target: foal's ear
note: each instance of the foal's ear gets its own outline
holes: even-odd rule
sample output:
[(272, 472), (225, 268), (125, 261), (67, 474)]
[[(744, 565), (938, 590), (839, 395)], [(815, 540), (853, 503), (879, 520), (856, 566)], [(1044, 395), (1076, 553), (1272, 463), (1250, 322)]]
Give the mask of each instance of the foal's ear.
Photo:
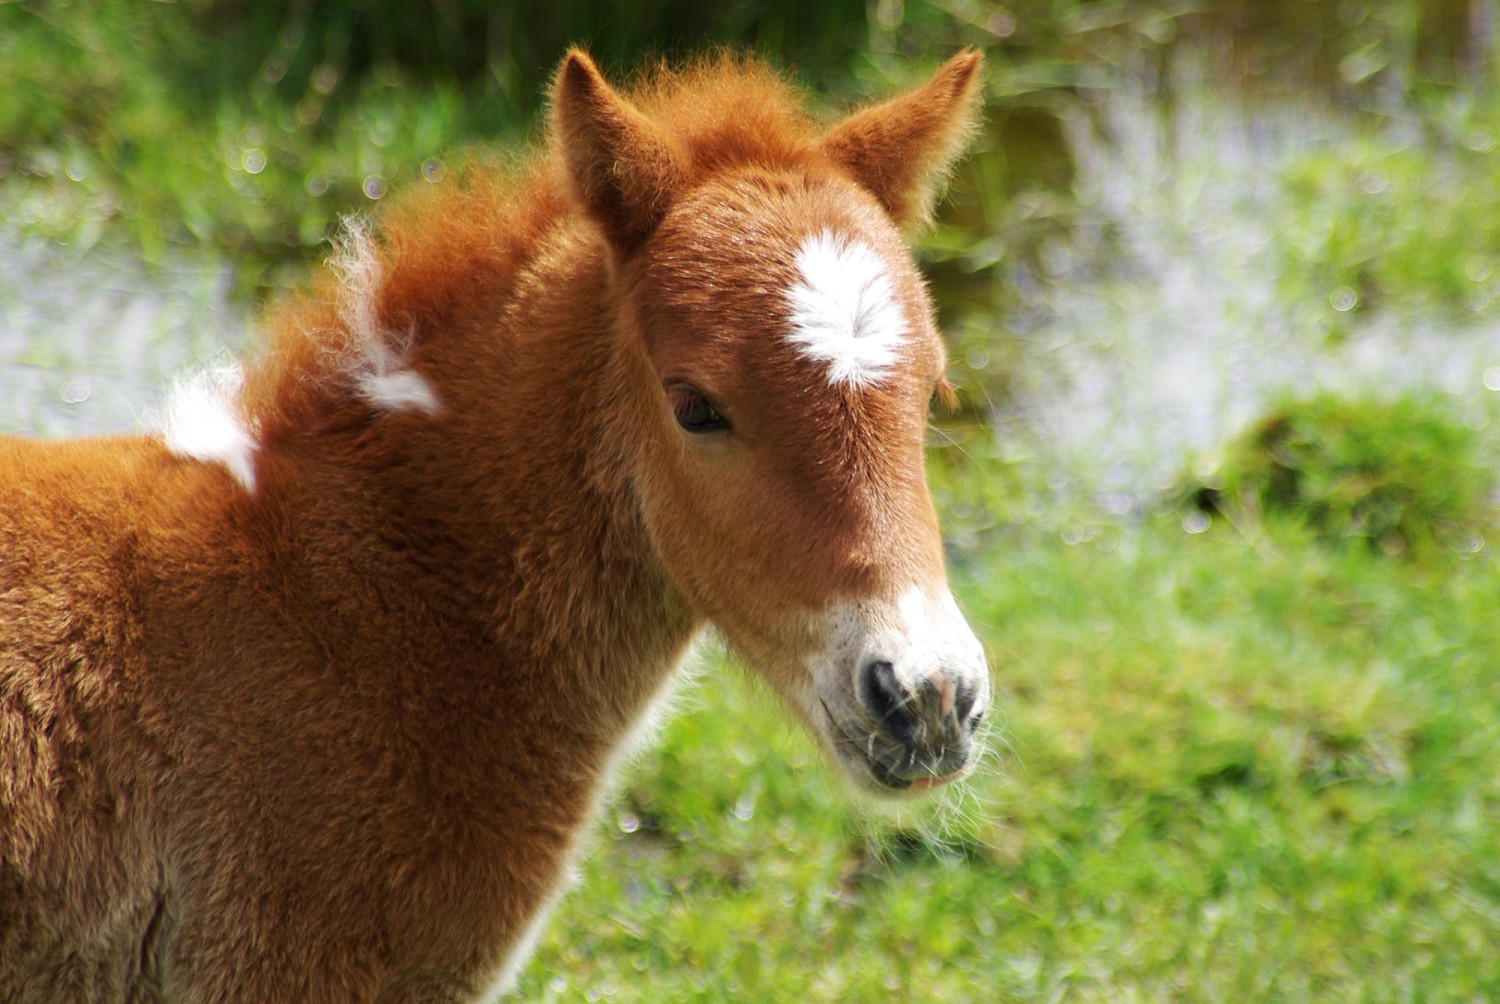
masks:
[(682, 174), (676, 154), (654, 125), (608, 85), (591, 59), (579, 49), (570, 50), (558, 73), (554, 87), (553, 123), (573, 182), (590, 215), (601, 224), (613, 244), (627, 253), (634, 250), (648, 237), (666, 211)]
[(932, 207), (933, 190), (965, 146), (976, 124), (982, 56), (975, 51), (966, 51), (950, 59), (927, 83), (912, 91), (856, 113), (826, 132), (820, 140), (824, 152), (877, 198), (899, 225), (926, 222)]

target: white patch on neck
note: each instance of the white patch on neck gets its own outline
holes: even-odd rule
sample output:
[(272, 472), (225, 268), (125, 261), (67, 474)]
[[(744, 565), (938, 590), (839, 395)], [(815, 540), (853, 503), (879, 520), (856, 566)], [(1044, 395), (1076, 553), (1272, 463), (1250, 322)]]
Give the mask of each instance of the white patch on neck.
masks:
[(896, 299), (885, 263), (867, 243), (837, 236), (826, 229), (805, 241), (794, 259), (802, 281), (791, 286), (787, 293), (792, 329), (788, 337), (807, 357), (827, 364), (829, 382), (860, 388), (872, 386), (887, 378), (899, 361), (901, 346), (907, 334), (907, 322)]
[(416, 410), (428, 414), (435, 414), (441, 408), (436, 394), (426, 379), (410, 367), (407, 358), (413, 333), (399, 334), (385, 329), (378, 322), (375, 305), (384, 274), (374, 241), (358, 218), (350, 217), (344, 220), (344, 231), (327, 263), (341, 280), (344, 290), (339, 305), (339, 316), (353, 339), (354, 352), (346, 364), (361, 397), (378, 411)]
[(358, 376), (358, 386), (364, 399), (378, 410), (395, 411), (411, 409), (430, 414), (436, 413), (439, 409), (438, 401), (431, 387), (426, 380), (413, 370), (402, 369), (384, 373), (363, 373)]
[(255, 487), (254, 456), (257, 445), (254, 434), (238, 412), (238, 395), (243, 382), (243, 373), (238, 363), (220, 362), (180, 376), (176, 380), (166, 402), (161, 428), (162, 440), (170, 451), (179, 456), (223, 464), (246, 490), (253, 493)]

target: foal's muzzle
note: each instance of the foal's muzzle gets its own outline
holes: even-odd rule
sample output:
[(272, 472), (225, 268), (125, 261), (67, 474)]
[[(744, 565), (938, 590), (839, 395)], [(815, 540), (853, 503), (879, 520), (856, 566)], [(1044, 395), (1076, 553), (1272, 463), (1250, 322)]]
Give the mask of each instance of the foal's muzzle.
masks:
[(823, 643), (808, 661), (824, 717), (819, 729), (848, 775), (869, 790), (886, 794), (935, 787), (963, 775), (974, 757), (974, 734), (989, 704), (991, 687), (983, 650), (944, 582), (912, 587), (894, 597), (872, 597), (835, 604), (820, 614)]

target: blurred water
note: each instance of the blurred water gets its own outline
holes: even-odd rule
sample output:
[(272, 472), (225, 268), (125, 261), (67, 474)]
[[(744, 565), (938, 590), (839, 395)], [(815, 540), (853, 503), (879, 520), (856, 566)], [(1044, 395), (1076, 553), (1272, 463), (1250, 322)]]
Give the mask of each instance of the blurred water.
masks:
[(182, 366), (244, 343), (250, 310), (231, 299), (234, 272), (228, 263), (208, 255), (171, 256), (149, 269), (136, 259), (96, 247), (83, 254), (24, 234), (16, 223), (0, 223), (0, 431), (51, 436), (125, 432), (144, 428), (150, 411), (158, 405), (168, 377)]
[[(1191, 457), (1212, 462), (1206, 454), (1256, 417), (1277, 392), (1321, 387), (1358, 391), (1429, 387), (1455, 395), (1476, 427), (1488, 422), (1500, 397), (1500, 327), (1495, 322), (1362, 311), (1344, 341), (1327, 340), (1329, 310), (1352, 307), (1350, 290), (1329, 289), (1326, 302), (1290, 303), (1278, 293), (1273, 241), (1282, 169), (1291, 157), (1351, 139), (1348, 121), (1318, 104), (1227, 102), (1207, 86), (1175, 86), (1170, 104), (1142, 77), (1122, 80), (1064, 123), (1076, 170), (1076, 193), (1081, 211), (1071, 237), (1042, 248), (1042, 273), (1023, 285), (1021, 308), (1000, 323), (1026, 343), (1025, 362), (1014, 376), (1015, 399), (994, 415), (996, 435), (1057, 465), (1052, 487), (1064, 494), (1091, 497), (1116, 514), (1142, 505), (1182, 476)], [(1392, 129), (1392, 146), (1414, 141)]]

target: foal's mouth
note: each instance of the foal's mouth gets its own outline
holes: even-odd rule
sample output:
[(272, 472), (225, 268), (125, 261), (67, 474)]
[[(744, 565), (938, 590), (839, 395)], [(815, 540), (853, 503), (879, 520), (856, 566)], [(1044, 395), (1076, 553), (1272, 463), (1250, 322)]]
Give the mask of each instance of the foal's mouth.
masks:
[(945, 747), (933, 755), (882, 736), (875, 728), (849, 722), (836, 716), (825, 700), (819, 697), (838, 759), (861, 779), (872, 779), (876, 790), (891, 793), (924, 791), (937, 788), (960, 779), (970, 772), (971, 764), (966, 754), (953, 770), (955, 757)]

